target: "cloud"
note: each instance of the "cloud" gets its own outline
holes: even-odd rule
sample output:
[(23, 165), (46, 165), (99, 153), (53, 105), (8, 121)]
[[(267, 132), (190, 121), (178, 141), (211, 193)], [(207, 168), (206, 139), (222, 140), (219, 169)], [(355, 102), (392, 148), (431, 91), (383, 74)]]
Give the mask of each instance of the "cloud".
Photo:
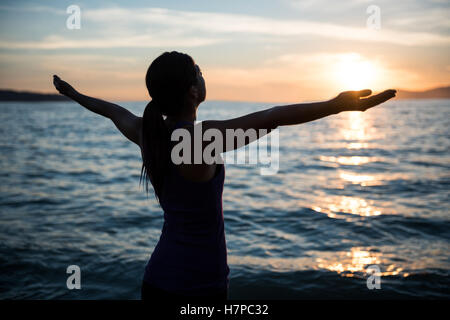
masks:
[[(130, 9), (118, 7), (96, 9), (82, 9), (82, 20), (90, 22), (90, 33), (85, 33), (82, 39), (71, 39), (67, 36), (51, 35), (39, 41), (0, 41), (0, 48), (7, 49), (47, 49), (100, 48), (127, 47), (164, 47), (168, 46), (197, 47), (238, 40), (241, 35), (251, 41), (261, 41), (261, 35), (266, 42), (284, 40), (289, 41), (302, 36), (308, 36), (353, 41), (386, 43), (409, 46), (450, 45), (450, 36), (433, 33), (403, 31), (386, 28), (377, 31), (368, 29), (365, 25), (359, 27), (297, 19), (293, 20), (277, 19), (240, 14), (185, 11), (174, 10), (159, 8), (136, 8)], [(45, 7), (39, 7), (39, 11), (45, 11)]]
[(326, 7), (328, 11), (345, 11), (349, 9), (358, 5), (363, 5), (361, 4), (367, 5), (371, 4), (372, 0), (346, 0), (345, 2), (341, 1), (336, 2), (327, 0), (286, 0), (289, 5), (294, 8), (301, 10), (323, 10), (324, 7)]
[(141, 48), (164, 47), (171, 47), (175, 46), (184, 47), (192, 47), (209, 45), (221, 42), (221, 38), (211, 38), (196, 36), (189, 37), (183, 36), (173, 36), (168, 38), (164, 35), (152, 34), (145, 34), (141, 35), (133, 35), (117, 37), (96, 38), (76, 40), (72, 40), (56, 35), (49, 36), (40, 41), (0, 41), (0, 48), (7, 49), (40, 49), (44, 50), (59, 49), (72, 49), (81, 48), (85, 49), (106, 48)]
[(386, 21), (385, 25), (399, 29), (404, 30), (434, 30), (439, 31), (439, 30), (444, 32), (450, 30), (450, 21), (448, 18), (450, 15), (450, 9), (431, 8), (427, 10), (425, 15), (423, 11), (409, 11), (400, 13)]
[(118, 21), (129, 21), (131, 16), (133, 23), (158, 24), (174, 28), (180, 28), (194, 32), (203, 32), (209, 34), (239, 34), (243, 33), (273, 36), (282, 36), (286, 37), (293, 36), (309, 35), (349, 40), (384, 42), (397, 44), (410, 45), (450, 44), (450, 37), (441, 35), (419, 32), (409, 32), (389, 30), (376, 31), (367, 29), (365, 25), (358, 28), (341, 25), (303, 20), (282, 20), (239, 14), (216, 13), (181, 11), (158, 8), (134, 9), (112, 8), (90, 10), (85, 13), (85, 17), (93, 21), (111, 22)]
[(448, 18), (450, 13), (450, 8), (448, 0), (436, 1), (411, 0), (407, 1), (378, 0), (374, 2), (373, 0), (356, 0), (340, 1), (318, 0), (284, 0), (289, 6), (303, 15), (320, 17), (329, 21), (346, 21), (358, 19), (355, 14), (361, 17), (367, 16), (366, 9), (371, 5), (375, 5), (380, 8), (382, 24), (382, 28), (391, 28), (411, 32), (416, 31), (432, 33), (439, 32), (443, 34), (448, 34), (450, 22)]
[(12, 6), (0, 5), (0, 11), (4, 11), (23, 12), (44, 13), (49, 13), (59, 15), (65, 15), (67, 11), (63, 10), (45, 6)]

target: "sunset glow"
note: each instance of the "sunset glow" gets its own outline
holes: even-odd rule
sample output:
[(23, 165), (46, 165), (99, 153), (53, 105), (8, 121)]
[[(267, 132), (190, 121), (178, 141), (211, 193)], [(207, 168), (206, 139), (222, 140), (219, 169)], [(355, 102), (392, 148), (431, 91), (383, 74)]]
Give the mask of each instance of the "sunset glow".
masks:
[(336, 64), (335, 67), (335, 76), (339, 86), (344, 90), (356, 90), (368, 88), (372, 88), (376, 84), (377, 78), (377, 70), (374, 64), (368, 60), (364, 60), (358, 54), (348, 54), (342, 56)]
[(401, 2), (379, 1), (382, 22), (380, 29), (372, 30), (366, 26), (368, 3), (363, 1), (327, 2), (325, 12), (323, 1), (252, 1), (221, 5), (217, 2), (166, 2), (157, 0), (150, 2), (118, 0), (114, 5), (104, 2), (88, 2), (81, 4), (81, 28), (73, 31), (66, 27), (68, 1), (42, 1), (33, 0), (25, 2), (4, 1), (0, 9), (0, 88), (46, 92), (54, 92), (50, 76), (55, 73), (74, 84), (80, 91), (107, 99), (122, 100), (148, 100), (148, 95), (144, 81), (145, 73), (151, 61), (165, 51), (188, 52), (201, 67), (205, 76), (207, 88), (207, 100), (223, 100), (269, 102), (289, 102), (326, 99), (342, 91), (366, 88), (378, 91), (388, 88), (422, 90), (447, 85), (450, 78), (448, 20), (445, 10), (439, 10), (439, 4), (414, 1), (414, 5)]

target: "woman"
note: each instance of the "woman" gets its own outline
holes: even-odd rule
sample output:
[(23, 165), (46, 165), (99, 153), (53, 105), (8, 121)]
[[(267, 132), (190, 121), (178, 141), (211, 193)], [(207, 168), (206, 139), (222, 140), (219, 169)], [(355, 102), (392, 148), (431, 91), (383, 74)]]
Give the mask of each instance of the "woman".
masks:
[[(151, 62), (146, 75), (146, 85), (152, 99), (146, 107), (143, 116), (139, 117), (118, 105), (83, 95), (55, 74), (53, 83), (58, 91), (90, 110), (112, 120), (122, 134), (140, 147), (143, 161), (141, 174), (148, 192), (148, 180), (152, 184), (157, 198), (164, 211), (164, 223), (160, 239), (146, 267), (142, 287), (142, 299), (197, 297), (201, 299), (227, 299), (229, 267), (228, 269), (222, 205), (222, 197), (225, 169), (221, 161), (212, 162), (203, 160), (194, 164), (194, 151), (190, 154), (191, 160), (177, 165), (172, 161), (171, 152), (174, 145), (171, 139), (171, 134), (175, 128), (184, 128), (194, 138), (194, 130), (200, 126), (200, 130), (217, 129), (222, 135), (224, 148), (219, 151), (224, 152), (241, 146), (226, 141), (225, 129), (254, 129), (259, 133), (261, 128), (269, 132), (277, 127), (304, 123), (345, 111), (364, 111), (390, 99), (395, 96), (395, 90), (387, 90), (371, 97), (371, 90), (347, 91), (328, 101), (278, 106), (228, 120), (210, 120), (195, 124), (198, 105), (206, 99), (206, 89), (201, 70), (189, 55), (173, 51), (164, 53)], [(201, 152), (207, 144), (202, 143)], [(245, 144), (252, 142), (248, 139)]]

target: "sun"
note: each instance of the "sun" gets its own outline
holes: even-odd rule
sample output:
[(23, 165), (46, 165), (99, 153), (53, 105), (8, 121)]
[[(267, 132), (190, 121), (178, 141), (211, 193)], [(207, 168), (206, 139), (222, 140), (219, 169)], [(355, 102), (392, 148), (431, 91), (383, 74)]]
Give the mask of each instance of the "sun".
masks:
[(346, 54), (339, 56), (339, 57), (335, 64), (335, 76), (340, 90), (358, 90), (373, 87), (376, 81), (377, 75), (377, 70), (375, 64), (355, 53), (350, 54)]

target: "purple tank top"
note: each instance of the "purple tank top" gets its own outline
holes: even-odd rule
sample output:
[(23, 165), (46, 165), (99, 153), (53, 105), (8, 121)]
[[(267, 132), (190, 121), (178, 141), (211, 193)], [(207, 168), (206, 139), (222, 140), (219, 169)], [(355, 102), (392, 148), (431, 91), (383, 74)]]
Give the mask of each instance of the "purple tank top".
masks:
[[(196, 182), (190, 181), (180, 175), (175, 165), (170, 161), (160, 202), (164, 212), (164, 222), (160, 238), (145, 268), (144, 281), (167, 291), (187, 295), (202, 295), (216, 292), (228, 287), (229, 268), (227, 264), (227, 255), (222, 204), (222, 197), (225, 175), (225, 168), (223, 164), (218, 164), (215, 176), (207, 182)], [(186, 122), (182, 121), (176, 124), (175, 128)]]

